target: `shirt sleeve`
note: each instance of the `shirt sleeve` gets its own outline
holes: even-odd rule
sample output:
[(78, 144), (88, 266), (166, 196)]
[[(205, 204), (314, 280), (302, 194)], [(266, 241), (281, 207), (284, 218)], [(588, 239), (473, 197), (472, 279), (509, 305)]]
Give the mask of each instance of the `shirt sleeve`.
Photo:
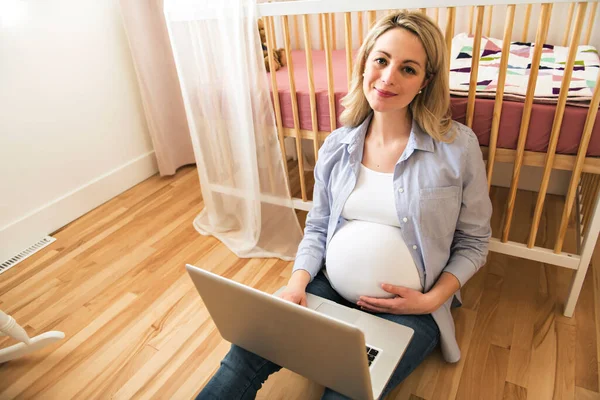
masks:
[(314, 169), (314, 176), (315, 180), (313, 192), (313, 206), (307, 215), (303, 239), (300, 242), (292, 272), (299, 270), (305, 270), (311, 275), (311, 281), (318, 274), (324, 263), (328, 228), (330, 213), (330, 197), (328, 191), (328, 183), (330, 172), (330, 156), (327, 151), (328, 145), (327, 140), (319, 149), (319, 156)]
[(453, 274), (459, 280), (461, 287), (485, 264), (488, 252), (489, 240), (491, 236), (491, 229), (490, 222), (492, 211), (492, 207), (488, 191), (486, 171), (481, 151), (476, 136), (471, 133), (468, 138), (468, 148), (463, 173), (463, 180), (462, 203), (451, 249), (450, 259), (443, 271)]

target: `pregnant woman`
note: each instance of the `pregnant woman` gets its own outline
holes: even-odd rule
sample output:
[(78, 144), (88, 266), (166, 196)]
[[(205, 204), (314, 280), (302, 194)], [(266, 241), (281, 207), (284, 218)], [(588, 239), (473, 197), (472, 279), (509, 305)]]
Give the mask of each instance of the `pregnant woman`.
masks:
[[(450, 307), (460, 304), (460, 287), (485, 263), (490, 235), (491, 203), (489, 199), (484, 165), (477, 138), (470, 129), (451, 120), (446, 48), (442, 34), (436, 24), (421, 13), (402, 12), (384, 17), (371, 29), (358, 53), (349, 93), (343, 100), (342, 127), (331, 134), (322, 145), (316, 166), (313, 207), (307, 217), (304, 237), (299, 247), (292, 275), (282, 298), (305, 306), (307, 291), (350, 307), (355, 307), (415, 330), (414, 337), (383, 393), (383, 397), (414, 370), (438, 344), (447, 362), (457, 362), (460, 357)], [(270, 374), (278, 370), (280, 366), (233, 345), (219, 369), (200, 394), (199, 399), (252, 399)], [(322, 398), (331, 399), (345, 397), (327, 388)]]

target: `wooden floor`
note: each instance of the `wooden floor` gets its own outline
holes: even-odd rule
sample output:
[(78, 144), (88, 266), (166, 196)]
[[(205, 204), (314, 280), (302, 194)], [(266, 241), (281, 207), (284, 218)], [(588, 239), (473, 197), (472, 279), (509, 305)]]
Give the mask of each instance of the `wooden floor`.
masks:
[[(54, 399), (132, 398), (191, 399), (207, 381), (230, 346), (220, 337), (184, 269), (184, 263), (193, 263), (270, 293), (287, 281), (292, 263), (271, 259), (238, 259), (215, 238), (198, 235), (191, 222), (203, 206), (196, 170), (187, 166), (172, 178), (151, 178), (55, 233), (56, 242), (0, 276), (0, 309), (12, 314), (32, 336), (48, 330), (62, 330), (67, 336), (62, 342), (23, 358), (0, 365), (0, 399), (23, 398)], [(572, 271), (492, 253), (487, 264), (463, 289), (464, 306), (455, 310), (457, 333), (463, 356), (459, 364), (445, 364), (436, 351), (387, 399), (599, 399), (600, 277), (600, 258), (595, 256), (573, 318), (564, 318), (561, 313)], [(259, 393), (259, 399), (318, 399), (322, 388), (285, 369), (273, 376)], [(550, 243), (557, 228), (561, 198), (550, 197), (542, 223), (541, 241)], [(520, 193), (514, 235), (525, 235), (527, 231), (521, 223), (530, 216), (535, 198), (530, 192)], [(507, 191), (493, 188), (494, 205), (501, 210)], [(0, 348), (12, 344), (7, 338), (0, 340)], [(495, 217), (496, 231), (501, 217)]]

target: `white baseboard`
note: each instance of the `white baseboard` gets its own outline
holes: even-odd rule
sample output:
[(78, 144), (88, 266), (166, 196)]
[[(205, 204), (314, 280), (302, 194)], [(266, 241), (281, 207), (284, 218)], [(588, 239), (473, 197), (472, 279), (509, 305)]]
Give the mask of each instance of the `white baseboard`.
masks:
[(20, 219), (0, 228), (0, 262), (4, 261), (34, 243), (125, 191), (158, 172), (154, 150), (138, 157), (115, 169), (58, 198), (35, 210)]

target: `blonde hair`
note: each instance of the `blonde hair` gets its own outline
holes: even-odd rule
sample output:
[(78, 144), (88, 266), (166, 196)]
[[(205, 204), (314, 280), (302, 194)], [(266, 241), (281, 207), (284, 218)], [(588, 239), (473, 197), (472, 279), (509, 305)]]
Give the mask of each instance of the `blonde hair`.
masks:
[(401, 11), (381, 18), (368, 33), (357, 55), (352, 74), (352, 78), (349, 92), (342, 100), (342, 104), (345, 108), (340, 117), (342, 125), (354, 127), (362, 123), (372, 110), (363, 92), (363, 75), (367, 59), (377, 39), (386, 32), (395, 28), (403, 28), (416, 35), (420, 40), (425, 50), (427, 58), (424, 78), (429, 80), (427, 85), (422, 89), (422, 93), (417, 95), (409, 105), (413, 118), (423, 130), (435, 139), (444, 142), (452, 142), (454, 138), (450, 131), (452, 122), (451, 117), (449, 87), (449, 80), (447, 72), (447, 52), (443, 34), (435, 23), (425, 15), (419, 12)]

